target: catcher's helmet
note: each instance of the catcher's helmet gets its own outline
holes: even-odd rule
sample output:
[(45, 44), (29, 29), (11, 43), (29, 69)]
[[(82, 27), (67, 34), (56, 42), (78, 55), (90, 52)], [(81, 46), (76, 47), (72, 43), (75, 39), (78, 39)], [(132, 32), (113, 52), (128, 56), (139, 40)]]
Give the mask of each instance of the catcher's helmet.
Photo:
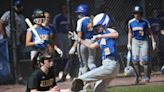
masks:
[(89, 9), (88, 5), (84, 4), (81, 4), (76, 8), (75, 13), (80, 13), (84, 15), (88, 15)]
[(139, 13), (142, 14), (143, 12), (143, 8), (140, 6), (134, 6), (133, 10), (133, 14)]
[(48, 59), (52, 59), (52, 55), (46, 52), (39, 52), (41, 51), (37, 52), (37, 53), (32, 60), (32, 65), (34, 69), (40, 67), (40, 63), (44, 63), (44, 60)]
[(44, 13), (44, 11), (40, 9), (35, 9), (37, 10), (34, 10), (32, 17), (35, 18), (45, 18)]
[(110, 21), (110, 18), (107, 14), (103, 13), (99, 13), (101, 14), (97, 14), (94, 18), (93, 21), (93, 25), (94, 27), (100, 25), (106, 27), (107, 27)]
[(52, 59), (52, 55), (51, 55), (48, 53), (43, 53), (39, 54), (39, 55), (37, 59), (37, 61), (44, 63), (42, 62), (47, 59)]

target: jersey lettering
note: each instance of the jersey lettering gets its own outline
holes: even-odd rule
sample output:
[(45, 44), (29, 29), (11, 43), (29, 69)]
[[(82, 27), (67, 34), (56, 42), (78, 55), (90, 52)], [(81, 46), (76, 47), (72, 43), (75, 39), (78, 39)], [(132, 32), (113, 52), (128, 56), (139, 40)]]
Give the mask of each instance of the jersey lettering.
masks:
[(110, 49), (109, 48), (105, 48), (104, 51), (105, 55), (110, 55)]
[(45, 87), (52, 86), (54, 81), (54, 79), (52, 78), (48, 80), (42, 80), (40, 84), (40, 87)]

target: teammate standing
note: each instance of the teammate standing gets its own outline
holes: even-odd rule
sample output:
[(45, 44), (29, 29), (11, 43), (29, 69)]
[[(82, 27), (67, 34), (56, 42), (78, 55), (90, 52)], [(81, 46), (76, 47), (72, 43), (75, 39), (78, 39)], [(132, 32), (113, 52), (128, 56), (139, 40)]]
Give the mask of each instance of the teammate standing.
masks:
[(56, 67), (58, 74), (60, 71), (64, 71), (64, 69), (66, 65), (66, 64), (68, 61), (68, 54), (70, 46), (70, 40), (68, 38), (68, 32), (67, 25), (68, 27), (67, 14), (67, 6), (65, 4), (61, 4), (59, 10), (60, 8), (60, 13), (55, 16), (53, 20), (53, 23), (55, 26), (56, 31), (55, 36), (55, 42), (58, 47), (60, 47), (63, 52), (63, 55), (61, 59), (57, 62), (56, 63)]
[[(94, 41), (91, 41), (92, 36), (93, 38), (94, 31), (93, 31), (91, 26), (90, 26), (92, 21), (90, 17), (88, 17), (89, 9), (89, 7), (85, 4), (81, 4), (76, 8), (75, 12), (77, 15), (79, 19), (78, 18), (76, 30), (77, 31), (77, 35), (82, 39), (91, 44)], [(89, 70), (91, 70), (95, 68), (96, 68), (96, 66), (94, 62), (95, 60), (96, 53), (96, 49), (92, 49), (88, 48), (84, 45), (80, 43), (79, 44), (75, 41), (72, 47), (69, 52), (69, 54), (74, 54), (76, 48), (77, 46), (78, 55), (80, 63), (79, 74), (80, 75), (84, 74), (85, 73)]]
[(130, 50), (132, 50), (132, 57), (133, 55), (132, 62), (133, 62), (136, 73), (135, 85), (136, 84), (138, 84), (141, 76), (140, 73), (140, 66), (141, 64), (144, 68), (144, 78), (145, 82), (149, 82), (150, 78), (150, 64), (148, 56), (148, 41), (149, 35), (151, 36), (153, 51), (156, 47), (156, 44), (154, 40), (154, 38), (152, 32), (150, 28), (150, 26), (149, 22), (145, 19), (142, 18), (143, 10), (141, 6), (135, 6), (133, 10), (133, 12), (134, 18), (130, 20), (129, 19), (128, 26), (128, 31), (129, 29), (128, 36), (128, 43), (127, 48)]
[(102, 54), (102, 65), (99, 67), (98, 67), (93, 70), (89, 71), (86, 73), (80, 76), (76, 79), (73, 81), (71, 90), (75, 92), (78, 92), (83, 89), (84, 84), (83, 83), (84, 81), (87, 82), (97, 81), (95, 86), (93, 92), (105, 92), (105, 90), (111, 81), (117, 74), (119, 70), (119, 65), (117, 61), (116, 60), (116, 48), (115, 39), (118, 38), (119, 35), (117, 31), (113, 29), (107, 27), (110, 21), (110, 19), (108, 15), (104, 13), (99, 13), (101, 14), (96, 15), (93, 20), (93, 25), (95, 30), (97, 34), (98, 35), (93, 36), (94, 39), (96, 39), (98, 40), (94, 43), (90, 43), (90, 44), (85, 41), (75, 34), (75, 40), (76, 40), (87, 47), (93, 49), (99, 47), (100, 47)]
[(28, 47), (32, 46), (33, 48), (33, 50), (31, 52), (31, 61), (37, 52), (38, 51), (50, 51), (48, 52), (53, 53), (54, 48), (58, 53), (58, 54), (62, 54), (62, 52), (55, 44), (53, 49), (53, 45), (50, 42), (50, 31), (41, 24), (45, 21), (45, 19), (44, 12), (42, 10), (38, 9), (36, 9), (35, 11), (34, 9), (33, 16), (34, 20), (33, 20), (35, 24), (34, 26), (41, 39), (37, 39), (37, 38), (30, 28), (28, 30), (27, 28), (26, 39), (26, 46)]
[(26, 92), (60, 92), (60, 90), (56, 84), (55, 77), (53, 70), (50, 68), (52, 67), (54, 63), (53, 64), (52, 56), (49, 54), (44, 52), (44, 53), (37, 52), (37, 55), (36, 53), (32, 61), (32, 62), (36, 62), (37, 63), (39, 68), (34, 71), (29, 78), (29, 79), (27, 83), (27, 87)]

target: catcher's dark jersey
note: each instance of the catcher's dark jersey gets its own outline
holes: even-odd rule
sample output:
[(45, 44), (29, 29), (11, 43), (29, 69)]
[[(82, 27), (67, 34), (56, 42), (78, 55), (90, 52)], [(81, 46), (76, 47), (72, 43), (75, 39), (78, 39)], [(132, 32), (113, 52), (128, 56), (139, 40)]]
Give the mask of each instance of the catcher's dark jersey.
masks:
[(37, 89), (39, 91), (48, 91), (50, 88), (55, 86), (56, 84), (54, 72), (51, 70), (49, 71), (47, 75), (40, 69), (38, 69), (34, 71), (30, 77), (27, 83), (27, 88), (26, 92), (30, 92), (31, 89)]

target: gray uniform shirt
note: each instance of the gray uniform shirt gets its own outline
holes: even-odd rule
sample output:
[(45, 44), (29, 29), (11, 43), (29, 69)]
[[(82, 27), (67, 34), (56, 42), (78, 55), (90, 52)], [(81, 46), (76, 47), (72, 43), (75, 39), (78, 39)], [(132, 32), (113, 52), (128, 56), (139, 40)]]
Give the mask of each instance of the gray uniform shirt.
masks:
[[(19, 44), (19, 38), (22, 32), (25, 31), (26, 31), (27, 27), (26, 28), (25, 17), (21, 14), (17, 15), (15, 12), (15, 18), (16, 28), (15, 26), (16, 30), (17, 44)], [(10, 22), (10, 11), (7, 11), (2, 15), (1, 19), (3, 22), (5, 26), (5, 31), (8, 37), (10, 38), (11, 37)]]

